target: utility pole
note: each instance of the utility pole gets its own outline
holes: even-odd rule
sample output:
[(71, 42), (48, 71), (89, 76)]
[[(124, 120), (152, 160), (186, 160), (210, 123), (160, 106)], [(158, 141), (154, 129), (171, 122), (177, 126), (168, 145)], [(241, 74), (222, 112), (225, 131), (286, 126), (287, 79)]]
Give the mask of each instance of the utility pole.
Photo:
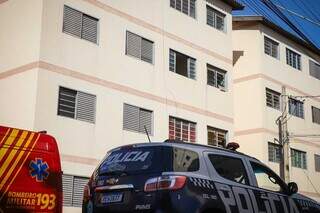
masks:
[(281, 149), (280, 150), (280, 175), (283, 180), (287, 183), (291, 182), (290, 181), (289, 164), (289, 157), (290, 149), (289, 145), (288, 128), (287, 126), (288, 106), (287, 100), (288, 98), (286, 94), (286, 89), (283, 85), (282, 89), (280, 106), (282, 114), (281, 115), (277, 120), (278, 127), (279, 131), (279, 141)]

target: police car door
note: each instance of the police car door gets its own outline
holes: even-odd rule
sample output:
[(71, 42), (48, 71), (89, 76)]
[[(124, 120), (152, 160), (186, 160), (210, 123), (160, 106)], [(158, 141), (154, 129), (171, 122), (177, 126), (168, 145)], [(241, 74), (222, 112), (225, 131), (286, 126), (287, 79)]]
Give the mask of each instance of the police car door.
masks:
[(254, 160), (248, 159), (247, 164), (248, 164), (248, 168), (253, 176), (254, 184), (254, 190), (252, 190), (252, 201), (254, 212), (265, 213), (298, 213), (302, 211), (292, 198), (291, 196), (288, 196), (286, 184), (282, 181), (280, 177), (277, 175), (270, 169), (259, 162)]
[(246, 164), (241, 155), (235, 154), (229, 152), (219, 151), (213, 152), (206, 152), (205, 155), (206, 162), (210, 175), (214, 182), (217, 192), (217, 197), (219, 197), (219, 201), (223, 204), (226, 213), (241, 212), (246, 212), (250, 213), (253, 212), (250, 195), (247, 188), (252, 182), (251, 178), (248, 174), (245, 164)]

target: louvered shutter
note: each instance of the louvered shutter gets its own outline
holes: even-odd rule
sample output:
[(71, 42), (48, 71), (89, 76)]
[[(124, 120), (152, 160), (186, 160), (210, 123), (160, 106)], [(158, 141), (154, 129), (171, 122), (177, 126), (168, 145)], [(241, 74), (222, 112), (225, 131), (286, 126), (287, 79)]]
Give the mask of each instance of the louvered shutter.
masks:
[(145, 39), (142, 39), (141, 44), (141, 59), (144, 61), (151, 63), (153, 63), (153, 42), (149, 41)]
[(145, 126), (147, 130), (150, 135), (153, 135), (152, 122), (152, 112), (147, 110), (141, 109), (140, 108), (139, 115), (139, 132), (145, 133), (145, 128), (144, 128)]
[(316, 62), (314, 62), (310, 60), (309, 61), (309, 69), (310, 75), (320, 80), (320, 65), (315, 63)]
[(140, 59), (141, 53), (141, 37), (137, 35), (127, 31), (127, 37), (126, 48), (126, 52), (127, 54), (135, 57)]
[(72, 202), (73, 186), (73, 176), (69, 175), (62, 175), (63, 191), (63, 205), (66, 206), (72, 206)]
[(89, 179), (87, 178), (78, 177), (74, 177), (73, 186), (73, 206), (78, 207), (82, 207), (82, 203), (84, 188), (86, 184), (87, 184)]
[(317, 108), (312, 106), (312, 121), (315, 123), (320, 124), (320, 109)]
[(216, 28), (219, 30), (223, 31), (224, 29), (224, 17), (221, 13), (221, 16), (218, 12), (216, 15)]
[(188, 58), (188, 77), (192, 79), (196, 79), (196, 60), (192, 58)]
[(180, 11), (181, 11), (182, 3), (181, 1), (183, 0), (176, 0), (176, 9)]
[(175, 0), (170, 0), (170, 6), (174, 8), (175, 8)]
[(182, 12), (188, 15), (189, 15), (189, 6), (188, 1), (190, 0), (182, 0)]
[(82, 20), (82, 13), (67, 6), (64, 6), (64, 10), (63, 25), (63, 32), (71, 34), (80, 38), (81, 38)]
[(139, 108), (137, 107), (126, 104), (124, 104), (123, 124), (123, 129), (135, 131), (139, 132)]
[(58, 115), (64, 116), (66, 117), (75, 118), (76, 96), (77, 92), (77, 91), (69, 89), (62, 87), (60, 87), (59, 90), (58, 109)]
[(77, 107), (76, 118), (79, 120), (87, 121), (88, 122), (95, 123), (96, 105), (96, 96), (94, 95), (89, 94), (81, 92), (78, 92), (77, 97), (77, 104), (76, 109)]
[(82, 38), (86, 40), (90, 41), (94, 43), (97, 43), (98, 25), (98, 19), (94, 18), (84, 14), (83, 16), (82, 33)]
[(190, 14), (189, 15), (194, 18), (195, 18), (196, 14), (196, 5), (195, 4), (196, 0), (190, 0)]

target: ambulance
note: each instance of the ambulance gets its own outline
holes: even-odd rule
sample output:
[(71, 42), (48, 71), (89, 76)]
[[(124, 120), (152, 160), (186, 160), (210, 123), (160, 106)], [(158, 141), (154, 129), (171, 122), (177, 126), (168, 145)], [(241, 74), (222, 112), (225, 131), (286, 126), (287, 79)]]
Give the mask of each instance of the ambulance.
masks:
[(8, 127), (0, 126), (0, 213), (62, 213), (62, 173), (58, 148), (56, 140), (51, 136), (43, 132), (35, 132)]

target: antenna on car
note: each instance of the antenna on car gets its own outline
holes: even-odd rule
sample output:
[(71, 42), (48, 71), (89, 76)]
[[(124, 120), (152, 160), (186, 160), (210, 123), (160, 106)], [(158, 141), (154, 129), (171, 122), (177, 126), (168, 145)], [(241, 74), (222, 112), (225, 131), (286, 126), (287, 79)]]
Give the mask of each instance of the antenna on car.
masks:
[(146, 127), (146, 125), (144, 125), (144, 128), (149, 141), (150, 144), (151, 142), (148, 131)]

